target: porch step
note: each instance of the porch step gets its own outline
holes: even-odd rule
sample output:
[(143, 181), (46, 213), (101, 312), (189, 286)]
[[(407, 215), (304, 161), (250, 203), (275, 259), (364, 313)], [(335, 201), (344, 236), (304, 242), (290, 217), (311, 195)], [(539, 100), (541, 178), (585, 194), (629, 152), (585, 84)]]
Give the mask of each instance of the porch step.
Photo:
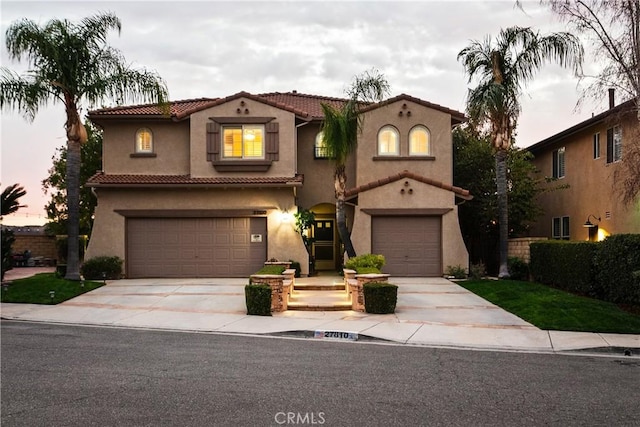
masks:
[(296, 287), (291, 296), (288, 305), (288, 310), (309, 311), (340, 311), (351, 310), (352, 306), (348, 296), (343, 290), (328, 289), (316, 290), (301, 290)]
[(334, 283), (332, 284), (295, 284), (294, 290), (307, 291), (335, 291), (340, 290), (344, 291), (345, 287), (344, 283)]

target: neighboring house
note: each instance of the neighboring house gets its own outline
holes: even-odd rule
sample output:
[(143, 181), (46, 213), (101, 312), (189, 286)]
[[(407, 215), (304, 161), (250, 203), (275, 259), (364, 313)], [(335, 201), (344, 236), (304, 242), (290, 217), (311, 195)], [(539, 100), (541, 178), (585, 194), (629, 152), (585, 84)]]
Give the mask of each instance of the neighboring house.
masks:
[(566, 188), (546, 192), (538, 196), (539, 203), (545, 212), (531, 228), (530, 235), (569, 240), (601, 240), (610, 234), (629, 233), (640, 233), (640, 201), (626, 206), (620, 200), (618, 175), (625, 160), (625, 148), (640, 137), (634, 102), (630, 100), (615, 107), (613, 92), (609, 91), (609, 109), (538, 143), (527, 149), (535, 156), (534, 164), (545, 177), (556, 178), (546, 185), (547, 189), (559, 186)]
[[(300, 261), (304, 274), (308, 273), (308, 256), (300, 237), (295, 230), (293, 215), (300, 206), (316, 213), (313, 252), (317, 270), (337, 270), (343, 263), (335, 220), (335, 201), (332, 160), (328, 158), (321, 136), (322, 103), (341, 106), (346, 100), (291, 92), (256, 95), (243, 92), (224, 98), (173, 101), (169, 116), (155, 106), (128, 106), (91, 111), (88, 117), (104, 130), (103, 169), (88, 181), (98, 199), (94, 226), (86, 258), (105, 255), (124, 258), (126, 277), (243, 277), (257, 271), (267, 259)], [(364, 128), (355, 154), (348, 160), (348, 224), (357, 253), (381, 253), (388, 259), (384, 271), (397, 276), (440, 276), (448, 265), (468, 266), (468, 254), (461, 237), (456, 203), (472, 198), (468, 191), (452, 186), (452, 127), (466, 120), (463, 114), (407, 95), (402, 95), (364, 108)]]

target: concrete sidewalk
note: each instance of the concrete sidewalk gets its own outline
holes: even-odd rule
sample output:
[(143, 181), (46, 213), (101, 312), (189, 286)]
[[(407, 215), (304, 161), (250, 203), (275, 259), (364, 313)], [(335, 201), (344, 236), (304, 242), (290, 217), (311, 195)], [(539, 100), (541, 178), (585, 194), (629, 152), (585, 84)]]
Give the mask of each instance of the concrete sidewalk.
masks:
[[(470, 292), (456, 284), (441, 278), (394, 278), (393, 282), (399, 286), (396, 314), (378, 315), (349, 311), (288, 311), (275, 314), (271, 317), (247, 316), (244, 298), (245, 279), (140, 279), (109, 281), (105, 286), (55, 306), (2, 303), (0, 315), (5, 319), (76, 324), (189, 331), (252, 334), (283, 334), (304, 332), (307, 336), (318, 330), (348, 332), (401, 344), (518, 351), (555, 352), (588, 349), (609, 349), (621, 352), (630, 348), (636, 357), (640, 350), (640, 335), (629, 335), (552, 331), (541, 330)], [(331, 280), (328, 276), (296, 279), (301, 284)]]

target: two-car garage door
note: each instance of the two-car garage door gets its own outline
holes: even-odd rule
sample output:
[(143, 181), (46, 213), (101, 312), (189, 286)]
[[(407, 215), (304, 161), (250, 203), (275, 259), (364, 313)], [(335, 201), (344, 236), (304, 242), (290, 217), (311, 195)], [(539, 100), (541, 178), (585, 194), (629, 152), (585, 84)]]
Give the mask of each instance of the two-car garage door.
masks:
[(265, 217), (254, 217), (236, 218), (127, 218), (127, 274), (129, 278), (152, 277), (247, 277), (260, 269), (266, 259), (267, 247), (267, 225)]
[(385, 255), (386, 263), (382, 270), (394, 276), (421, 276), (430, 277), (442, 275), (442, 237), (441, 226), (442, 220), (440, 216), (372, 216), (372, 253)]

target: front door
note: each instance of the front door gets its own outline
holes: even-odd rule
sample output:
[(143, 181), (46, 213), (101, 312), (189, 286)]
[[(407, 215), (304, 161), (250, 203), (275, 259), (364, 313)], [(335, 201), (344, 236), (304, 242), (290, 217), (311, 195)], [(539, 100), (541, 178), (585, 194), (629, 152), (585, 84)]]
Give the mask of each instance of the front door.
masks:
[(315, 261), (315, 266), (316, 270), (335, 270), (335, 241), (334, 232), (335, 219), (316, 219), (314, 222), (313, 233), (315, 240), (313, 244), (313, 254)]

